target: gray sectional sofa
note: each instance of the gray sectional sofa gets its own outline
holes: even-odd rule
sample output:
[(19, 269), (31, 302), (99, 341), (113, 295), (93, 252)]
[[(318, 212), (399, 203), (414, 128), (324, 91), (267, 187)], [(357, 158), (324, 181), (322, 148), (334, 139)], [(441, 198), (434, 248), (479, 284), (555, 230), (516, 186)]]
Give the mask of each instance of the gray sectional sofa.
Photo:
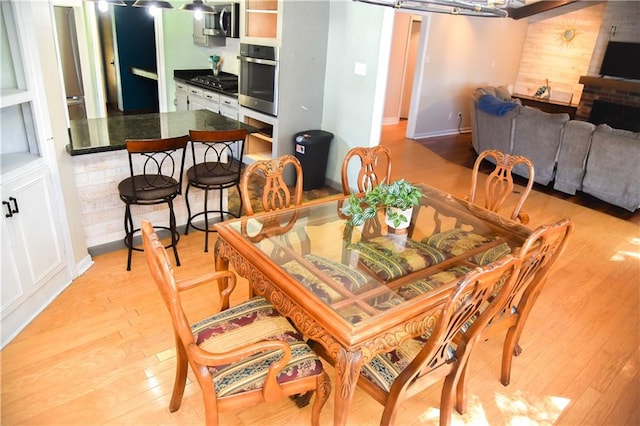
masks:
[[(506, 88), (486, 87), (474, 90), (471, 101), (472, 143), (477, 154), (488, 149), (496, 149), (508, 153), (526, 156), (533, 162), (535, 171), (535, 182), (546, 186), (553, 182), (554, 189), (570, 194), (581, 191), (611, 204), (633, 211), (640, 207), (640, 134), (624, 130), (614, 129), (604, 124), (597, 126), (591, 123), (570, 119), (567, 113), (547, 113), (531, 107), (520, 105), (517, 100), (512, 100)], [(486, 102), (479, 103), (480, 97), (487, 94), (497, 97), (500, 101), (516, 103), (499, 111), (504, 115), (496, 115), (496, 111), (487, 112)], [(515, 169), (514, 173), (528, 178), (526, 169)]]

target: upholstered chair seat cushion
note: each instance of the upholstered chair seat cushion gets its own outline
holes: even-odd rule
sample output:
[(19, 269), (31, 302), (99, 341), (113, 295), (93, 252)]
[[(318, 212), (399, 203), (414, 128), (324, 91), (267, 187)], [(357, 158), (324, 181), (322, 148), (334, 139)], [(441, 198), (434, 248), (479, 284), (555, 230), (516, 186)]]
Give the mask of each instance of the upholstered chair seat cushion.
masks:
[[(396, 349), (389, 352), (378, 354), (368, 363), (363, 365), (361, 373), (366, 378), (387, 393), (389, 393), (392, 385), (396, 379), (420, 351), (429, 337), (432, 331), (428, 331), (418, 339), (411, 339), (403, 343)], [(448, 346), (445, 358), (447, 360), (451, 359), (455, 353), (455, 348), (452, 346)], [(432, 365), (433, 369), (437, 368), (437, 365)], [(434, 316), (433, 323), (438, 319)]]
[[(340, 283), (344, 288), (350, 292), (355, 292), (369, 281), (369, 277), (361, 272), (341, 263), (321, 256), (309, 254), (304, 256), (304, 259), (313, 265), (319, 273), (323, 274), (331, 278), (333, 282)], [(324, 302), (330, 304), (342, 299), (341, 293), (337, 291), (323, 281), (320, 276), (302, 265), (297, 260), (292, 260), (282, 265), (287, 272)]]
[(458, 280), (469, 272), (471, 268), (464, 266), (457, 266), (432, 275), (426, 278), (421, 279), (405, 284), (398, 288), (397, 293), (400, 296), (405, 300), (409, 300), (438, 287), (443, 284), (448, 283), (454, 280)]
[[(263, 297), (256, 297), (196, 323), (191, 328), (197, 345), (208, 351), (218, 353), (244, 347), (253, 343), (265, 340), (282, 340), (290, 344), (292, 356), (290, 361), (277, 377), (278, 383), (285, 383), (294, 379), (319, 374), (322, 369), (321, 361), (285, 317), (281, 316), (273, 306)], [(269, 366), (281, 356), (281, 352), (275, 350), (258, 353), (231, 364), (209, 368), (217, 394), (220, 397), (262, 388)]]
[(446, 259), (445, 255), (435, 247), (403, 236), (387, 235), (349, 245), (349, 249), (357, 253), (361, 262), (374, 274), (383, 281), (387, 281), (399, 278), (413, 272), (429, 267)]
[(422, 243), (435, 247), (448, 257), (454, 257), (487, 244), (488, 249), (473, 256), (470, 260), (477, 265), (484, 266), (505, 256), (511, 253), (511, 248), (507, 243), (494, 244), (495, 238), (457, 228), (435, 234), (422, 240)]

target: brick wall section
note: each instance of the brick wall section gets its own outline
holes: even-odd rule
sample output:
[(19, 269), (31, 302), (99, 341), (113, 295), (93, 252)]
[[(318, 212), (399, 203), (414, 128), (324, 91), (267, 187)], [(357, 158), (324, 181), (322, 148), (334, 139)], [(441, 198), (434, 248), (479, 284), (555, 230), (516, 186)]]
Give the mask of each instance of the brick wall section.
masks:
[[(640, 107), (640, 82), (624, 81), (608, 79), (591, 78), (585, 81), (579, 106), (576, 113), (576, 119), (586, 121), (588, 120), (594, 100), (598, 100), (627, 106)], [(584, 81), (584, 76), (581, 80)]]

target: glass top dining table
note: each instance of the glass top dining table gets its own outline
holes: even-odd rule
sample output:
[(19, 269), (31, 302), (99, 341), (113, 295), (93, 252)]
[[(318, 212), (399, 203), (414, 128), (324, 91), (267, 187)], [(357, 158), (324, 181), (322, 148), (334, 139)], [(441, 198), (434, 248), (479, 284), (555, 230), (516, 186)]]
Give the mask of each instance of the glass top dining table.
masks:
[(393, 231), (384, 222), (383, 213), (361, 226), (353, 226), (340, 210), (347, 197), (322, 199), (294, 208), (223, 222), (216, 225), (219, 235), (216, 244), (216, 269), (228, 269), (230, 262), (237, 274), (248, 279), (252, 294), (264, 296), (306, 336), (319, 344), (318, 350), (336, 366), (334, 424), (345, 424), (361, 366), (379, 353), (394, 349), (403, 342), (428, 331), (437, 312), (458, 282), (472, 269), (492, 262), (510, 253), (516, 252), (531, 232), (529, 228), (466, 201), (423, 184), (417, 184), (425, 195), (414, 209), (410, 225), (405, 231)]

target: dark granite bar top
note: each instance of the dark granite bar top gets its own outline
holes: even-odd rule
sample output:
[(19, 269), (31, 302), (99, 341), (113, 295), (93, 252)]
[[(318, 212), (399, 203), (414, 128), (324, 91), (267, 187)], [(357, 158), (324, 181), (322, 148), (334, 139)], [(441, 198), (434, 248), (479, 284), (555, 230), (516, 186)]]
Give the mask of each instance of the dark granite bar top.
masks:
[(162, 113), (157, 113), (134, 115), (126, 115), (104, 118), (71, 120), (69, 129), (71, 144), (67, 146), (67, 152), (71, 155), (78, 155), (117, 150), (126, 149), (126, 139), (148, 139), (174, 137), (188, 134), (190, 129), (199, 130), (229, 130), (245, 128), (251, 133), (259, 132), (257, 128), (207, 110), (193, 110)]

